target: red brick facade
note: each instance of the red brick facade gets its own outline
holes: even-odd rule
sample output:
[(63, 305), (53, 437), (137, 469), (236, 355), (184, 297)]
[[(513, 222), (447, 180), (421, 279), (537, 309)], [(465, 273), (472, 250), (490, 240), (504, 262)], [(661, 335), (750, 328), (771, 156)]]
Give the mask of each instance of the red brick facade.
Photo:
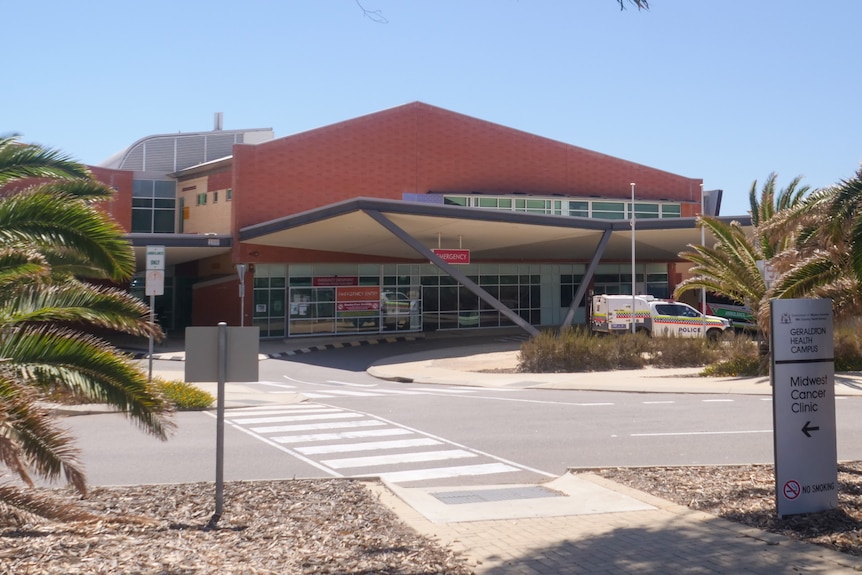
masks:
[(683, 202), (682, 216), (691, 216), (699, 212), (701, 179), (688, 178), (420, 103), (414, 103), (254, 146), (234, 146), (234, 229), (357, 197), (401, 199), (403, 193), (445, 192), (450, 193), (531, 193), (537, 195), (558, 194), (583, 197), (630, 198), (630, 182), (637, 182), (636, 197), (643, 200), (665, 200)]

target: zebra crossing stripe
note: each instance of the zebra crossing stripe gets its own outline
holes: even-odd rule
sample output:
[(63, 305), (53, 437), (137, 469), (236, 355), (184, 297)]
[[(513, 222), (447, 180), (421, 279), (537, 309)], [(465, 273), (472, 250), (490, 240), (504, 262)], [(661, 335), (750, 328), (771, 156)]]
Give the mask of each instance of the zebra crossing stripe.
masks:
[(280, 443), (305, 443), (319, 441), (327, 441), (349, 439), (359, 439), (375, 437), (381, 437), (401, 435), (410, 435), (414, 433), (408, 430), (397, 428), (386, 428), (384, 429), (372, 429), (325, 433), (299, 435), (275, 437), (271, 439)]
[(322, 445), (294, 448), (299, 452), (305, 455), (313, 455), (367, 451), (376, 450), (395, 449), (439, 445), (443, 442), (428, 438), (417, 438), (415, 439), (381, 441), (347, 444), (338, 444)]
[(393, 483), (403, 483), (416, 481), (478, 475), (486, 475), (518, 471), (517, 468), (501, 463), (493, 463), (468, 466), (463, 466), (392, 472), (376, 474), (383, 480)]
[(365, 467), (380, 465), (388, 465), (434, 461), (463, 458), (468, 458), (477, 457), (477, 454), (460, 449), (452, 450), (423, 452), (387, 455), (325, 460), (320, 462), (334, 469)]
[(264, 423), (276, 423), (300, 421), (320, 420), (343, 419), (362, 417), (364, 415), (348, 412), (337, 412), (339, 413), (291, 415), (274, 417), (249, 418), (237, 419), (231, 419), (235, 424), (246, 425)]
[(299, 411), (281, 407), (282, 408), (274, 408), (252, 412), (243, 412), (239, 413), (235, 410), (231, 410), (227, 414), (227, 418), (233, 420), (242, 417), (272, 415), (282, 415), (299, 413), (303, 414), (322, 413), (332, 413), (339, 412), (338, 408), (319, 407), (312, 409), (305, 409)]
[(262, 434), (269, 433), (289, 433), (295, 431), (304, 431), (352, 428), (359, 427), (370, 427), (387, 425), (387, 423), (376, 420), (365, 420), (361, 421), (341, 422), (334, 422), (273, 426), (269, 426), (250, 428), (253, 432)]

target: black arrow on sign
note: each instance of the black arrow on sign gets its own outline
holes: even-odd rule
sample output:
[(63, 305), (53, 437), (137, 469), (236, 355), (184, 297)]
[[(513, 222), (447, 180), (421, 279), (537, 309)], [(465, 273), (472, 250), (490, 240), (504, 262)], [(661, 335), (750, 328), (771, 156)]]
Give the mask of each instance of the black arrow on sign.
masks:
[(810, 431), (816, 431), (820, 429), (820, 427), (818, 426), (810, 426), (811, 421), (807, 421), (805, 425), (803, 426), (802, 431), (806, 436), (810, 438), (811, 436)]

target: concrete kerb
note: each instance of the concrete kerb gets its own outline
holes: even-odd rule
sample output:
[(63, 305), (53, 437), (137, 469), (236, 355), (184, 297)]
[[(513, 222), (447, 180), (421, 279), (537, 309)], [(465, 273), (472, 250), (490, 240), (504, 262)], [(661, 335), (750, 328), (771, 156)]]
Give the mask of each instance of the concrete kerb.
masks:
[[(517, 365), (517, 351), (496, 351), (481, 353), (481, 350), (461, 348), (459, 356), (447, 355), (433, 357), (428, 354), (412, 354), (389, 358), (378, 362), (368, 368), (367, 372), (376, 378), (393, 381), (421, 384), (456, 385), (483, 387), (509, 387), (593, 391), (668, 393), (730, 394), (772, 395), (772, 387), (769, 377), (700, 377), (701, 368), (646, 368), (638, 370), (620, 370), (607, 372), (551, 373), (540, 374), (513, 372)], [(836, 395), (862, 395), (862, 372), (843, 372), (836, 375)]]

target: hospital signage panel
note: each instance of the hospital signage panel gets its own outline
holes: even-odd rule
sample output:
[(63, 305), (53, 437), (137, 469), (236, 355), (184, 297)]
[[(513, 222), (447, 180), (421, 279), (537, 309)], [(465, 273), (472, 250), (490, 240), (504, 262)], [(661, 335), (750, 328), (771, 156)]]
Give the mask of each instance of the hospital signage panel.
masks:
[(776, 492), (776, 507), (779, 516), (828, 510), (838, 506), (838, 495), (832, 311), (832, 301), (825, 299), (780, 299), (771, 301), (770, 339), (772, 355), (772, 372)]
[(470, 249), (432, 249), (431, 251), (445, 262), (451, 264), (469, 264), (471, 260)]

